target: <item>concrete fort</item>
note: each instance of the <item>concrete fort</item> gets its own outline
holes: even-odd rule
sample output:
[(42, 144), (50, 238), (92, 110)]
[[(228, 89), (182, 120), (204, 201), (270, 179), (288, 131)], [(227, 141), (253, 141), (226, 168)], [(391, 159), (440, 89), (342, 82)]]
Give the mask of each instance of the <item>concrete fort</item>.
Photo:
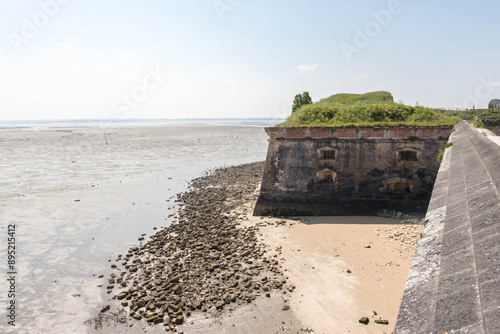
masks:
[(259, 197), (254, 211), (254, 215), (323, 215), (374, 214), (386, 208), (405, 206), (426, 206), (430, 198), (440, 162), (436, 158), (446, 143), (453, 127), (382, 127), (378, 128), (322, 127), (270, 127), (265, 129), (270, 138), (266, 164)]

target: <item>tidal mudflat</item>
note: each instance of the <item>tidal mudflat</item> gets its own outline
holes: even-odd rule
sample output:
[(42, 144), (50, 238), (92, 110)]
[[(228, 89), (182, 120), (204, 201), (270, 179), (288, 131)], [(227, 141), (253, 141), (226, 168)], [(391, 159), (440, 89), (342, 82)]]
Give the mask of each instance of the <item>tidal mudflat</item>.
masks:
[[(154, 232), (153, 228), (170, 225), (176, 208), (175, 195), (185, 189), (189, 180), (199, 176), (206, 170), (223, 165), (232, 165), (262, 160), (267, 151), (267, 139), (262, 124), (212, 124), (136, 125), (115, 126), (106, 128), (106, 146), (103, 128), (96, 126), (69, 125), (65, 124), (32, 126), (20, 128), (1, 128), (0, 133), (0, 192), (1, 238), (6, 246), (8, 224), (17, 224), (18, 268), (17, 296), (18, 315), (15, 329), (11, 328), (4, 322), (0, 323), (0, 332), (31, 333), (85, 333), (90, 328), (83, 322), (93, 317), (104, 306), (108, 304), (108, 297), (98, 285), (106, 284), (105, 279), (98, 276), (110, 273), (109, 262), (118, 254), (139, 243), (138, 238), (143, 234), (149, 235)], [(1, 300), (6, 301), (8, 284), (0, 284)], [(6, 264), (3, 260), (0, 266), (2, 273), (6, 273)]]

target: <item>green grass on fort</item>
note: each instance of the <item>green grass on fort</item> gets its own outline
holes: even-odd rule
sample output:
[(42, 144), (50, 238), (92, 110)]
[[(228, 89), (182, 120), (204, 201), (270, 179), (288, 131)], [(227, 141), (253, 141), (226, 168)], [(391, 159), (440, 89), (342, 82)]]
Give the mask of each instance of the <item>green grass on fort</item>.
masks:
[(453, 126), (462, 119), (459, 114), (446, 113), (445, 111), (421, 106), (410, 106), (394, 102), (393, 97), (390, 92), (381, 91), (362, 94), (337, 94), (321, 100), (315, 103), (303, 106), (286, 119), (286, 121), (278, 126), (294, 127), (319, 126), (365, 127), (426, 126)]

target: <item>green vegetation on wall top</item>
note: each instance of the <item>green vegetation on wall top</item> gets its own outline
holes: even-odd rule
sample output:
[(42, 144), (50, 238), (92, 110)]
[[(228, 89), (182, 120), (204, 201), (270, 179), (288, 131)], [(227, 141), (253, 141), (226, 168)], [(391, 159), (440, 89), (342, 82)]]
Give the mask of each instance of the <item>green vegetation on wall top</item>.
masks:
[(447, 115), (436, 109), (418, 106), (408, 106), (401, 103), (394, 103), (392, 95), (388, 92), (380, 91), (363, 94), (337, 94), (321, 100), (315, 103), (305, 105), (300, 108), (289, 116), (286, 121), (278, 126), (292, 127), (297, 126), (340, 126), (344, 127), (353, 126), (363, 127), (384, 126), (454, 126), (461, 118), (454, 115)]
[(452, 111), (450, 110), (442, 111), (444, 115), (449, 116), (460, 117), (460, 118), (468, 121), (476, 127), (500, 126), (500, 109), (472, 109), (470, 110), (466, 110)]

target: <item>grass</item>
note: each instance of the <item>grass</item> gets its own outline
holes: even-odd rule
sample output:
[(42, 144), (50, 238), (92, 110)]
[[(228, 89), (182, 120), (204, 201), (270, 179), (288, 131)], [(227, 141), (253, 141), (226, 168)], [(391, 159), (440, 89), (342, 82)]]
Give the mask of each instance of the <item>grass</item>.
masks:
[(393, 97), (391, 93), (384, 91), (379, 91), (362, 94), (339, 94), (333, 95), (327, 98), (321, 99), (317, 104), (332, 105), (345, 105), (364, 104), (387, 103), (393, 103)]
[(442, 161), (444, 154), (444, 153), (447, 148), (452, 146), (454, 144), (451, 142), (445, 145), (443, 149), (439, 154), (437, 158), (440, 162)]
[(482, 128), (485, 126), (480, 122), (482, 121), (474, 119), (472, 120), (467, 120), (468, 123), (472, 125), (476, 128)]
[(305, 105), (288, 117), (286, 121), (278, 126), (295, 127), (307, 126), (358, 127), (386, 127), (409, 126), (453, 126), (461, 119), (458, 117), (438, 112), (433, 109), (419, 106), (408, 106), (401, 103), (395, 103), (392, 96), (389, 92), (381, 91), (362, 94), (340, 94), (334, 95), (313, 104)]

